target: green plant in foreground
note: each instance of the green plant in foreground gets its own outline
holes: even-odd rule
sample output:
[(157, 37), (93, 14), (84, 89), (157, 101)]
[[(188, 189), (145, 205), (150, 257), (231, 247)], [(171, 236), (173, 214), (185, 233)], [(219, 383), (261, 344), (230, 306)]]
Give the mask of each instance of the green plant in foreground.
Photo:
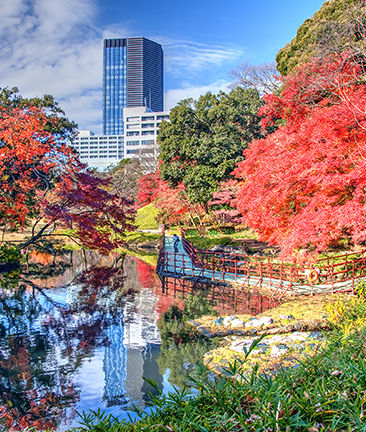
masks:
[(356, 295), (360, 298), (366, 300), (366, 282), (365, 280), (361, 280), (355, 285), (355, 289), (354, 290)]
[[(89, 414), (88, 423), (83, 418), (83, 425), (78, 431), (173, 431), (177, 432), (196, 431), (297, 431), (315, 430), (322, 431), (366, 431), (365, 418), (363, 410), (365, 399), (366, 377), (366, 364), (361, 356), (350, 357), (350, 351), (339, 345), (339, 341), (335, 340), (326, 351), (296, 368), (286, 371), (281, 371), (275, 376), (260, 376), (255, 373), (248, 377), (241, 375), (239, 362), (226, 371), (226, 376), (218, 377), (212, 382), (208, 380), (204, 368), (201, 380), (196, 378), (194, 384), (199, 393), (194, 396), (184, 389), (152, 399), (152, 404), (156, 406), (149, 415), (139, 412), (140, 420), (132, 423), (119, 422), (111, 417), (100, 413)], [(355, 338), (348, 341), (355, 350), (364, 340)]]
[[(95, 431), (117, 432), (148, 431), (200, 432), (205, 431), (225, 432), (233, 431), (366, 431), (366, 326), (348, 328), (353, 321), (365, 315), (366, 303), (362, 301), (353, 315), (346, 313), (334, 325), (334, 331), (328, 338), (328, 345), (320, 352), (293, 368), (280, 370), (274, 375), (259, 375), (256, 370), (248, 376), (243, 373), (240, 362), (236, 362), (224, 371), (223, 376), (208, 380), (208, 370), (199, 364), (195, 377), (191, 380), (196, 391), (191, 392), (186, 388), (152, 398), (151, 403), (154, 407), (149, 414), (137, 410), (138, 419), (130, 422), (116, 420), (100, 412), (93, 413), (83, 417), (83, 423), (78, 432)], [(351, 310), (355, 303), (351, 300), (345, 304), (345, 311)]]

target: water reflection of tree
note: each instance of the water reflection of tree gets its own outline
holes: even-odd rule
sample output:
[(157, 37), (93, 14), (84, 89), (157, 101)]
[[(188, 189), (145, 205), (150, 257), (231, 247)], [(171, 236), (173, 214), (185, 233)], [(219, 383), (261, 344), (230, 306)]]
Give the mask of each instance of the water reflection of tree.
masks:
[(168, 368), (170, 372), (169, 378), (169, 382), (174, 385), (180, 387), (187, 383), (187, 376), (192, 374), (198, 361), (202, 359), (204, 354), (210, 350), (214, 345), (213, 341), (202, 338), (189, 326), (184, 321), (208, 314), (214, 314), (213, 305), (208, 299), (204, 292), (196, 292), (195, 294), (186, 296), (184, 308), (180, 309), (175, 305), (171, 306), (167, 312), (163, 314), (159, 322), (159, 327), (162, 340), (160, 355), (157, 361), (162, 376)]
[(169, 369), (170, 372), (169, 377), (169, 382), (173, 385), (179, 387), (183, 387), (184, 384), (188, 384), (187, 381), (187, 376), (192, 374), (194, 372), (197, 362), (201, 361), (205, 353), (212, 349), (214, 345), (213, 340), (201, 340), (203, 339), (182, 343), (178, 345), (164, 342), (161, 346), (160, 356), (157, 360), (157, 365), (158, 363), (160, 373), (163, 374)]
[(26, 427), (35, 427), (39, 430), (54, 429), (66, 416), (66, 408), (74, 406), (80, 392), (73, 382), (73, 377), (82, 362), (98, 344), (104, 344), (103, 331), (117, 315), (125, 294), (123, 287), (124, 277), (122, 268), (94, 267), (85, 271), (73, 282), (71, 290), (71, 301), (69, 305), (55, 301), (48, 291), (41, 288), (26, 276), (21, 274), (0, 276), (1, 291), (0, 298), (0, 420), (4, 427), (14, 430), (22, 430)]
[(28, 330), (32, 327), (36, 328), (39, 321), (49, 312), (27, 289), (26, 285), (20, 284), (18, 289), (5, 293), (0, 297), (1, 327), (2, 342), (0, 349), (0, 415), (3, 421), (3, 425), (14, 430), (22, 430), (26, 427), (35, 427), (40, 430), (54, 427), (61, 419), (63, 406), (74, 403), (78, 395), (67, 372), (74, 369), (75, 363), (72, 358), (63, 366), (56, 368), (56, 362), (57, 350), (55, 344), (55, 339), (60, 342), (46, 326), (31, 335)]
[(92, 267), (81, 274), (74, 285), (72, 302), (70, 305), (70, 311), (77, 312), (83, 312), (88, 314), (97, 313), (102, 316), (113, 317), (121, 312), (121, 308), (125, 300), (126, 294), (132, 294), (135, 292), (130, 288), (124, 290), (124, 282), (126, 278), (121, 267)]

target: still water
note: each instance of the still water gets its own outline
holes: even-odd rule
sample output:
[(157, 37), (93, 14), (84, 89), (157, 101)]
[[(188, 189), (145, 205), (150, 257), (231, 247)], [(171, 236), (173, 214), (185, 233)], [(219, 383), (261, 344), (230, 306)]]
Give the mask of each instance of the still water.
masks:
[(144, 377), (154, 380), (162, 392), (168, 392), (175, 386), (182, 386), (197, 361), (214, 346), (212, 341), (195, 340), (185, 344), (179, 337), (167, 337), (167, 332), (159, 332), (159, 321), (170, 306), (177, 305), (182, 311), (191, 295), (203, 297), (199, 303), (207, 306), (205, 312), (230, 313), (258, 313), (276, 305), (267, 299), (254, 294), (239, 295), (230, 289), (190, 286), (175, 280), (161, 283), (154, 272), (154, 266), (132, 256), (110, 257), (102, 257), (90, 252), (73, 252), (62, 256), (54, 257), (44, 253), (34, 253), (22, 271), (0, 274), (0, 429), (22, 430), (33, 426), (40, 430), (48, 428), (62, 430), (78, 425), (78, 413), (99, 408), (120, 418), (128, 418), (133, 404), (145, 409), (149, 400), (148, 393), (156, 391), (145, 381)]

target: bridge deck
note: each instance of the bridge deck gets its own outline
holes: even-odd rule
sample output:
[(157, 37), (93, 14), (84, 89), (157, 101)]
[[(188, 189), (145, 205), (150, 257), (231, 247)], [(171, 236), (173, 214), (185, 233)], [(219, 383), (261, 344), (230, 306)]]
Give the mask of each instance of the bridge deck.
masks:
[[(245, 272), (235, 265), (235, 269), (231, 266), (226, 267), (223, 258), (221, 268), (218, 261), (216, 266), (211, 264), (203, 263), (198, 258), (197, 250), (185, 239), (180, 239), (177, 252), (174, 252), (174, 242), (172, 236), (166, 236), (164, 245), (157, 269), (157, 273), (161, 276), (165, 277), (186, 278), (214, 283), (225, 283), (268, 288), (282, 295), (286, 293), (293, 295), (305, 295), (323, 293), (352, 291), (354, 286), (354, 280), (349, 280), (339, 281), (332, 283), (318, 283), (313, 285), (302, 282), (290, 281), (283, 278), (270, 277), (262, 275), (253, 275), (250, 270)], [(237, 261), (239, 264), (246, 261)], [(242, 257), (242, 260), (249, 259)]]

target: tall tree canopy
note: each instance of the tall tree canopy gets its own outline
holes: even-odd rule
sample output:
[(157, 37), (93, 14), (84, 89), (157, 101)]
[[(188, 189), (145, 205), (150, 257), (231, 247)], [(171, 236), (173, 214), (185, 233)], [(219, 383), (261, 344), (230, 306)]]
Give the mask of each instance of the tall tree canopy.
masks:
[(243, 63), (233, 70), (231, 71), (231, 75), (234, 80), (230, 86), (232, 88), (239, 86), (243, 88), (254, 88), (261, 94), (270, 94), (278, 90), (280, 86), (279, 74), (276, 68), (276, 64), (274, 63), (266, 63), (258, 65), (253, 65), (249, 63)]
[(366, 96), (365, 73), (363, 66), (351, 61), (347, 53), (343, 56), (331, 56), (322, 62), (315, 61), (302, 67), (284, 81), (281, 95), (267, 96), (267, 104), (262, 110), (265, 124), (281, 120), (282, 126), (266, 138), (252, 142), (245, 152), (245, 160), (241, 162), (235, 172), (236, 176), (243, 180), (236, 204), (249, 225), (257, 230), (263, 239), (282, 246), (285, 255), (297, 248), (304, 248), (321, 250), (345, 238), (357, 243), (366, 241)]
[(47, 132), (51, 132), (53, 135), (64, 139), (72, 137), (77, 127), (75, 123), (67, 118), (63, 109), (59, 105), (52, 95), (44, 95), (41, 97), (25, 98), (19, 94), (19, 91), (17, 87), (10, 88), (6, 87), (4, 88), (0, 88), (0, 104), (4, 109), (17, 108), (21, 109), (30, 107), (37, 108), (41, 108), (46, 117), (46, 121), (43, 127)]
[(73, 228), (72, 238), (91, 248), (95, 248), (105, 252), (117, 245), (119, 241), (111, 238), (111, 231), (122, 235), (126, 229), (131, 229), (132, 214), (129, 209), (128, 202), (107, 191), (109, 180), (98, 178), (83, 165), (79, 161), (76, 154), (69, 143), (69, 138), (72, 133), (74, 125), (61, 115), (62, 111), (52, 111), (51, 107), (44, 107), (33, 105), (29, 101), (13, 98), (14, 94), (3, 91), (0, 97), (0, 228), (3, 232), (21, 230), (28, 227), (32, 227), (31, 239), (22, 245), (26, 246), (46, 235), (55, 235), (54, 228)]
[(315, 57), (322, 58), (331, 53), (347, 51), (362, 52), (366, 55), (365, 48), (366, 8), (365, 0), (327, 0), (323, 5), (314, 15), (313, 18), (309, 18), (300, 26), (294, 39), (278, 52), (276, 59), (278, 71), (283, 75), (291, 73), (296, 67), (309, 61)]
[(262, 136), (260, 128), (260, 118), (257, 113), (262, 103), (257, 91), (253, 89), (246, 89), (238, 88), (227, 94), (221, 92), (216, 96), (209, 92), (196, 101), (189, 99), (181, 101), (170, 113), (170, 122), (163, 122), (160, 128), (158, 139), (161, 149), (161, 160), (160, 173), (163, 180), (168, 181), (170, 187), (177, 188), (181, 183), (189, 200), (193, 203), (199, 203), (206, 206), (219, 182), (228, 178), (236, 163), (243, 159), (243, 150), (248, 142)]

